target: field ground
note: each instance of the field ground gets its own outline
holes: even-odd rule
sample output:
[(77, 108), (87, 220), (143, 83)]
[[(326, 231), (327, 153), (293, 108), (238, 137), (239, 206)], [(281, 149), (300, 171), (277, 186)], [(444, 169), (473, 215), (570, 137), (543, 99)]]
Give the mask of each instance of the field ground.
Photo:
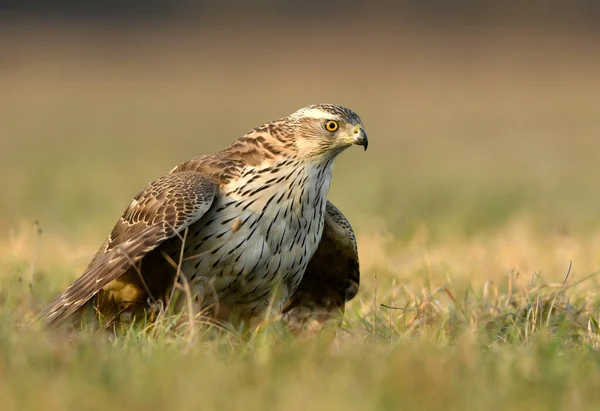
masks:
[[(210, 29), (188, 33), (172, 30), (101, 35), (93, 28), (39, 32), (17, 27), (3, 30), (0, 58), (0, 216), (0, 406), (1, 410), (213, 409), (360, 410), (371, 409), (466, 410), (597, 410), (600, 403), (600, 275), (600, 191), (598, 187), (600, 144), (600, 59), (597, 51), (598, 37), (583, 33), (481, 31), (472, 35), (365, 26), (361, 30), (327, 32), (279, 30), (278, 36), (232, 29), (216, 40)], [(250, 128), (308, 104), (325, 101), (343, 103), (361, 114), (370, 137), (369, 151), (349, 150), (337, 160), (330, 199), (347, 214), (357, 230), (362, 271), (361, 293), (349, 304), (342, 328), (294, 338), (275, 320), (247, 337), (198, 326), (194, 332), (146, 334), (134, 328), (112, 338), (85, 330), (71, 335), (21, 325), (81, 272), (133, 195), (149, 181), (192, 156), (219, 149)], [(331, 58), (330, 47), (356, 44), (361, 58)]]

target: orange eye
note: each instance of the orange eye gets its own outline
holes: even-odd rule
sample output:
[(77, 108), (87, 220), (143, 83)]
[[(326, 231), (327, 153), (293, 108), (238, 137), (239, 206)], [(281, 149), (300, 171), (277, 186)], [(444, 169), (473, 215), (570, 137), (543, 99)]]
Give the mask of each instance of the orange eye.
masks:
[(327, 131), (334, 132), (338, 130), (339, 126), (338, 122), (337, 122), (333, 120), (329, 120), (325, 122), (325, 127)]

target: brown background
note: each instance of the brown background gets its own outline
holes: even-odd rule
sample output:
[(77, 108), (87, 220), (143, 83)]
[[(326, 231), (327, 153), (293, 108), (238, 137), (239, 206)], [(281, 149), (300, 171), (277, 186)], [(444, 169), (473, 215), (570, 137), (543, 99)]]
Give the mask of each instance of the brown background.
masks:
[(318, 101), (348, 105), (361, 115), (372, 142), (368, 153), (350, 150), (338, 159), (330, 197), (346, 212), (360, 231), (378, 221), (400, 239), (425, 226), (434, 235), (466, 235), (499, 225), (518, 215), (530, 216), (544, 230), (574, 231), (595, 230), (600, 223), (600, 196), (597, 191), (600, 120), (600, 7), (592, 1), (530, 3), (485, 1), (327, 2), (260, 1), (249, 4), (241, 2), (80, 2), (4, 1), (0, 6), (0, 175), (3, 197), (0, 207), (0, 227), (5, 230), (38, 219), (46, 229), (69, 235), (88, 234), (100, 242), (131, 197), (145, 184), (190, 157), (220, 149), (252, 127)]

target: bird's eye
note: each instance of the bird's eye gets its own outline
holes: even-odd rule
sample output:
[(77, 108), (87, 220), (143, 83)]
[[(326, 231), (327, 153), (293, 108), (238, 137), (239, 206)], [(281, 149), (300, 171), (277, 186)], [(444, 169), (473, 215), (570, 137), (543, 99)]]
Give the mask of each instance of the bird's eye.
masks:
[(325, 122), (325, 127), (327, 131), (334, 132), (338, 130), (339, 126), (338, 122), (337, 122), (333, 120), (329, 120)]

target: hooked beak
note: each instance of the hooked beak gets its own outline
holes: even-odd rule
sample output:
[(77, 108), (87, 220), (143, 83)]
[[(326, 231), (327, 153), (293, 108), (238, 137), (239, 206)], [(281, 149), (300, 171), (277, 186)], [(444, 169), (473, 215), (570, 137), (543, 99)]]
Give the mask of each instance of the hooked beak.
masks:
[(368, 147), (368, 138), (366, 133), (363, 128), (359, 125), (357, 125), (355, 129), (354, 138), (354, 144), (359, 145), (364, 147), (364, 151), (366, 151)]

